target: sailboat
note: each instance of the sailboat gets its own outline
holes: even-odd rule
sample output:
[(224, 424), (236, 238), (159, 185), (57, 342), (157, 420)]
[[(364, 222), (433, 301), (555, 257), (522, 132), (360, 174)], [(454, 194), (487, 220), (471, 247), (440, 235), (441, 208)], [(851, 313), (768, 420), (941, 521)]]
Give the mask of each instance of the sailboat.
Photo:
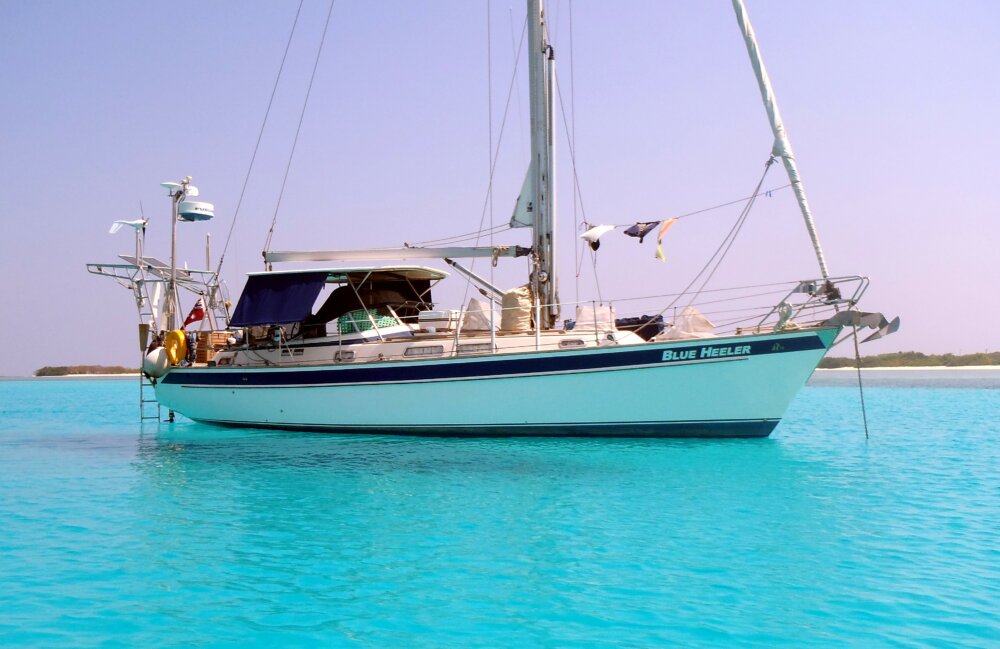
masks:
[[(767, 437), (830, 347), (868, 326), (875, 330), (866, 341), (894, 332), (900, 322), (856, 309), (869, 281), (861, 276), (830, 276), (793, 155), (743, 2), (732, 1), (775, 137), (772, 159), (784, 165), (816, 253), (821, 276), (792, 282), (776, 303), (753, 320), (727, 330), (716, 326), (692, 306), (671, 317), (618, 318), (612, 304), (583, 303), (565, 320), (558, 288), (555, 225), (555, 57), (548, 38), (543, 0), (527, 0), (527, 30), (532, 158), (509, 225), (531, 230), (530, 245), (350, 250), (265, 251), (266, 270), (252, 273), (232, 314), (219, 296), (218, 273), (184, 270), (142, 255), (137, 231), (137, 252), (116, 265), (90, 264), (90, 271), (111, 276), (134, 291), (140, 311), (144, 374), (160, 404), (195, 421), (221, 425), (351, 433), (409, 434), (413, 435)], [(498, 264), (509, 258), (528, 258), (531, 273), (523, 286), (503, 291), (457, 260), (484, 257)], [(224, 312), (207, 331), (188, 334), (178, 325), (179, 293), (184, 288)], [(440, 310), (431, 293), (454, 271), (476, 286), (480, 296), (458, 310)], [(174, 206), (175, 241), (177, 221), (205, 216), (211, 207), (193, 201), (189, 177), (179, 183), (165, 183)], [(281, 264), (305, 262), (315, 265), (307, 269), (282, 269)]]

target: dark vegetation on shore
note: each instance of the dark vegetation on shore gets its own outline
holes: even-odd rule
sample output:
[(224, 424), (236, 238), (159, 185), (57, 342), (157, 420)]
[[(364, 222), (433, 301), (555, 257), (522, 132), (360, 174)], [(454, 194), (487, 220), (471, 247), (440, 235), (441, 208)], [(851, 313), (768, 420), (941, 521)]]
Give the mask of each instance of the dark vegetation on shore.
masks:
[[(942, 366), (946, 367), (969, 366), (983, 366), (1000, 365), (1000, 352), (988, 352), (962, 355), (946, 354), (932, 355), (909, 351), (861, 357), (861, 366), (870, 368), (881, 367), (919, 367)], [(819, 363), (819, 368), (830, 369), (855, 366), (855, 359), (842, 357), (826, 357)]]
[(54, 377), (76, 375), (99, 374), (122, 374), (137, 373), (139, 369), (119, 366), (80, 365), (78, 366), (46, 366), (36, 370), (33, 374), (37, 377)]

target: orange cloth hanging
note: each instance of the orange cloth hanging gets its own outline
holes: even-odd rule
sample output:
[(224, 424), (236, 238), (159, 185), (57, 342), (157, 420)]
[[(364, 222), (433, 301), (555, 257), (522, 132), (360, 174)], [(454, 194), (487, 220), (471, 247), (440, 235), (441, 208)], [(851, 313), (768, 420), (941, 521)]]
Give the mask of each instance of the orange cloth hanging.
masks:
[(661, 261), (666, 261), (662, 247), (662, 241), (667, 231), (677, 220), (677, 218), (670, 218), (663, 221), (660, 227), (657, 238), (657, 244), (655, 258)]

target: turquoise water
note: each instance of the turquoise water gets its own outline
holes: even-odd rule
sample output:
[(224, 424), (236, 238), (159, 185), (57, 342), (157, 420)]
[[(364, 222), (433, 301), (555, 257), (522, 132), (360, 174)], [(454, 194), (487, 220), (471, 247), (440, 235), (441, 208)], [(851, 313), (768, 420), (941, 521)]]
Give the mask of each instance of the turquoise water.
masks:
[(872, 437), (865, 441), (852, 374), (824, 373), (800, 394), (783, 423), (769, 439), (728, 441), (504, 439), (448, 440), (227, 430), (189, 423), (138, 426), (135, 380), (0, 380), (0, 646), (373, 646), (378, 647), (615, 646), (998, 646), (1000, 637), (1000, 372), (968, 376), (926, 373), (870, 380), (866, 394)]

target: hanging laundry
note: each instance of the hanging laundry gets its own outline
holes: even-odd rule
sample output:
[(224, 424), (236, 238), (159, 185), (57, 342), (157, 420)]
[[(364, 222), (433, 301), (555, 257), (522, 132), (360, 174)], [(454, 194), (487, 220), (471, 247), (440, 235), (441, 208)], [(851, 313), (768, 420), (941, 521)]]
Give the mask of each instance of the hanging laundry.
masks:
[(598, 225), (590, 228), (579, 236), (588, 242), (592, 250), (596, 251), (600, 246), (600, 237), (609, 231), (613, 230), (616, 227), (612, 225)]
[(643, 241), (644, 237), (648, 234), (660, 224), (660, 220), (653, 222), (637, 223), (627, 228), (624, 232), (625, 235), (638, 238), (640, 245)]
[(667, 231), (677, 220), (676, 218), (670, 218), (662, 221), (657, 237), (657, 246), (655, 256), (655, 258), (661, 261), (666, 261), (662, 247), (662, 241)]

